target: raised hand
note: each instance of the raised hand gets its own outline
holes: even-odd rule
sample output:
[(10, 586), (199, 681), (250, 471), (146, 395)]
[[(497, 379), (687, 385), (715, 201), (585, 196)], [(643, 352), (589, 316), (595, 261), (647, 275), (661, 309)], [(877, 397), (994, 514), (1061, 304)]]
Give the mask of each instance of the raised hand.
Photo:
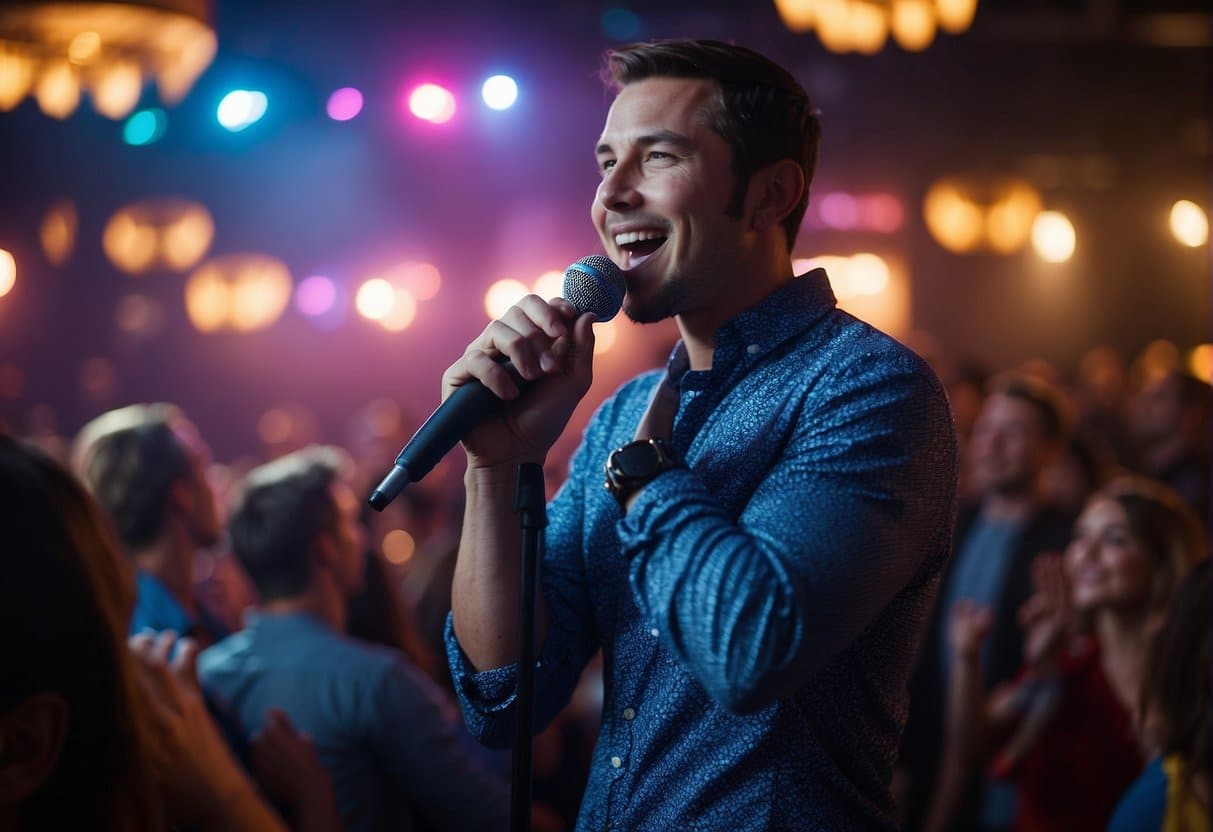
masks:
[(1072, 611), (1062, 554), (1054, 552), (1046, 552), (1036, 557), (1031, 568), (1031, 576), (1034, 592), (1018, 611), (1018, 621), (1024, 633), (1024, 661), (1031, 671), (1038, 671), (1053, 661), (1061, 647), (1063, 639), (1072, 622)]
[[(528, 295), (499, 319), (491, 322), (457, 362), (449, 367), (443, 377), (443, 399), (468, 380), (478, 380), (506, 403), (500, 418), (481, 424), (463, 440), (470, 468), (525, 461), (541, 463), (592, 381), (593, 334), (591, 314), (578, 315), (573, 306), (560, 297), (547, 302), (535, 295)], [(500, 362), (503, 357), (509, 360), (524, 379), (533, 383), (524, 396)]]

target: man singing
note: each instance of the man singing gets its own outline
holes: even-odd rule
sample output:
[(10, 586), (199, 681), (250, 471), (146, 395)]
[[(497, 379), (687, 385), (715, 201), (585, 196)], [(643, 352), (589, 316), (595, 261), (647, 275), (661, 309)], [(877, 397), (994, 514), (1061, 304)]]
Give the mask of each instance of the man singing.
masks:
[[(664, 369), (628, 381), (594, 416), (548, 515), (538, 617), (537, 728), (564, 706), (586, 661), (601, 647), (606, 662), (603, 720), (578, 830), (831, 830), (895, 828), (889, 780), (906, 706), (905, 683), (949, 548), (955, 497), (956, 450), (945, 394), (925, 362), (889, 337), (838, 309), (824, 271), (794, 277), (789, 254), (807, 204), (819, 135), (818, 119), (803, 89), (785, 70), (748, 49), (707, 40), (638, 44), (608, 53), (605, 74), (617, 94), (595, 150), (602, 176), (590, 212), (607, 254), (626, 272), (626, 314), (639, 323), (675, 317), (682, 338)], [(447, 652), (472, 733), (491, 746), (509, 744), (513, 731), (520, 537), (512, 505), (517, 465), (542, 462), (591, 382), (592, 314), (579, 315), (568, 302), (529, 296), (491, 323), (444, 376), (444, 394), (475, 378), (508, 402), (503, 414), (467, 435), (466, 512), (455, 577)], [(534, 384), (522, 396), (498, 361), (504, 355)]]

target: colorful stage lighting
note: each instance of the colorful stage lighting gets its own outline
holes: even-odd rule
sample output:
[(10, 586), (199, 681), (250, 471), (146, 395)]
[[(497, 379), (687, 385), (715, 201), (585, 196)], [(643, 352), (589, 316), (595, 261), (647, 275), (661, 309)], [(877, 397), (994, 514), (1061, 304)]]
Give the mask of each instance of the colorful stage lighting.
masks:
[(318, 317), (324, 315), (332, 309), (337, 297), (336, 287), (332, 280), (327, 277), (319, 275), (312, 275), (301, 281), (296, 288), (294, 297), (296, 309), (302, 314), (308, 317)]
[(486, 105), (491, 108), (499, 111), (508, 109), (516, 102), (518, 95), (518, 88), (516, 83), (511, 77), (504, 75), (494, 75), (486, 80), (482, 87), (482, 97)]
[(255, 123), (263, 117), (268, 107), (268, 98), (264, 92), (253, 90), (235, 90), (225, 95), (217, 108), (217, 119), (222, 126), (233, 132), (241, 131)]
[(123, 139), (128, 145), (137, 146), (147, 145), (156, 141), (164, 134), (167, 124), (167, 118), (165, 112), (159, 108), (150, 108), (138, 112), (129, 117), (123, 126)]
[(337, 90), (329, 97), (327, 105), (327, 112), (330, 118), (337, 121), (347, 121), (352, 119), (360, 113), (363, 106), (363, 97), (360, 91), (351, 87), (346, 87)]
[(426, 83), (416, 87), (408, 96), (408, 109), (417, 118), (437, 124), (445, 123), (454, 116), (456, 109), (456, 101), (454, 95), (448, 90), (435, 84)]

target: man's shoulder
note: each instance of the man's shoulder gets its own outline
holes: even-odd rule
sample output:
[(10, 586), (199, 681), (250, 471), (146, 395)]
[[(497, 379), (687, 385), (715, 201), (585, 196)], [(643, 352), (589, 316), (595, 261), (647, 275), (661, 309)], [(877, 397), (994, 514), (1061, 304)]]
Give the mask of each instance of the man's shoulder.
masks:
[(202, 652), (198, 661), (199, 673), (238, 673), (244, 671), (266, 672), (277, 668), (283, 670), (306, 669), (311, 673), (330, 672), (363, 679), (380, 677), (389, 673), (404, 660), (403, 654), (393, 649), (359, 641), (326, 628), (314, 627), (293, 634), (286, 642), (276, 638), (263, 638), (262, 634), (251, 628), (237, 632)]

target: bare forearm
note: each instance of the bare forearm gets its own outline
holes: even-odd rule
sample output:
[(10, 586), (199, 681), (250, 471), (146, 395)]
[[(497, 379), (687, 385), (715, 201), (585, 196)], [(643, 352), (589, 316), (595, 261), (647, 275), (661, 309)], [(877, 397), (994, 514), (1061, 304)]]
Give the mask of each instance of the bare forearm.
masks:
[[(486, 670), (510, 664), (518, 659), (518, 618), (520, 583), (521, 535), (518, 516), (513, 512), (517, 465), (503, 465), (498, 467), (469, 469), (465, 479), (467, 494), (463, 529), (452, 589), (454, 629), (462, 649), (477, 670)], [(536, 593), (537, 644), (541, 643), (544, 630), (544, 604)]]

